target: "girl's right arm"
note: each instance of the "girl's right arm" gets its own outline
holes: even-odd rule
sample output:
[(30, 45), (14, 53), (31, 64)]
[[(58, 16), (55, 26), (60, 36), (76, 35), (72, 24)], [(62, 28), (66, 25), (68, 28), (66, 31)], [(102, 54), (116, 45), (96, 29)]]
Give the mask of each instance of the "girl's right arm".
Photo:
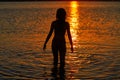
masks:
[(51, 36), (53, 32), (53, 22), (52, 22), (50, 30), (48, 35), (47, 36), (46, 40), (44, 44), (43, 49), (44, 51), (46, 49), (46, 45)]

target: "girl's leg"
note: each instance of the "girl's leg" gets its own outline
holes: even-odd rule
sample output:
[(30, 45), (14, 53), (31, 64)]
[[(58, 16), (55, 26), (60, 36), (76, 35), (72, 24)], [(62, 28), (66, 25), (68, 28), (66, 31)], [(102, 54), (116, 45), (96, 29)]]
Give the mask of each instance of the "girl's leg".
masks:
[(54, 63), (53, 61), (54, 66), (57, 66), (58, 64), (58, 50), (57, 45), (56, 47), (53, 43), (52, 46), (53, 59)]
[(57, 51), (53, 51), (53, 56), (54, 64), (53, 62), (54, 66), (57, 66), (58, 64), (58, 51), (56, 50)]
[(65, 61), (66, 49), (66, 45), (62, 45), (59, 49), (60, 55), (60, 67), (64, 67), (65, 65)]
[(65, 52), (60, 52), (60, 67), (64, 67), (65, 65)]

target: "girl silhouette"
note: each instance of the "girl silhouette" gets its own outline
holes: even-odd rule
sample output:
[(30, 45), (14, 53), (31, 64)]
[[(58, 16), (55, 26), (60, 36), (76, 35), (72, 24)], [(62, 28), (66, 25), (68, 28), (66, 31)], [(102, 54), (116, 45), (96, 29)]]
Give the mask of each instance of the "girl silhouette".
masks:
[(52, 50), (54, 61), (54, 66), (57, 66), (58, 64), (58, 51), (60, 55), (60, 67), (64, 67), (65, 66), (65, 62), (66, 48), (65, 34), (67, 31), (68, 36), (71, 46), (71, 50), (73, 53), (73, 46), (72, 39), (70, 31), (70, 27), (69, 23), (65, 21), (66, 17), (66, 12), (63, 8), (59, 8), (57, 11), (56, 16), (56, 20), (51, 23), (51, 27), (48, 35), (44, 44), (43, 50), (47, 49), (46, 48), (46, 45), (52, 34), (54, 31), (54, 36), (52, 42)]

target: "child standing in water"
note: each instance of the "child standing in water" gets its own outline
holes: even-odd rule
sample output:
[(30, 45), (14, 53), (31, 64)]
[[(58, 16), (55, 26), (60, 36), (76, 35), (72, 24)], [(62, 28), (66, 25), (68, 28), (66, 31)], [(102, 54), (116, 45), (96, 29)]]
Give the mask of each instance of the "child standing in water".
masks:
[(52, 22), (50, 30), (48, 35), (44, 44), (43, 50), (47, 49), (46, 48), (46, 45), (52, 34), (54, 31), (54, 36), (52, 42), (52, 50), (54, 61), (54, 66), (57, 66), (58, 64), (58, 51), (60, 55), (60, 67), (64, 67), (65, 65), (65, 61), (66, 49), (65, 34), (67, 31), (68, 36), (71, 46), (71, 50), (73, 53), (73, 46), (72, 39), (70, 31), (70, 27), (69, 23), (65, 21), (66, 17), (66, 12), (63, 8), (59, 8), (57, 11), (56, 16), (56, 20)]

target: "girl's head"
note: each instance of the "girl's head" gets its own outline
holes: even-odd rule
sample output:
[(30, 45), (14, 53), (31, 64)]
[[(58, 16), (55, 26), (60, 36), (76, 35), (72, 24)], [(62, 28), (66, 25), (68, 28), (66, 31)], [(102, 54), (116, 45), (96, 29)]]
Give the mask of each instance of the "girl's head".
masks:
[(60, 8), (57, 10), (56, 17), (59, 21), (60, 20), (65, 21), (66, 16), (66, 12), (65, 9), (61, 8)]

